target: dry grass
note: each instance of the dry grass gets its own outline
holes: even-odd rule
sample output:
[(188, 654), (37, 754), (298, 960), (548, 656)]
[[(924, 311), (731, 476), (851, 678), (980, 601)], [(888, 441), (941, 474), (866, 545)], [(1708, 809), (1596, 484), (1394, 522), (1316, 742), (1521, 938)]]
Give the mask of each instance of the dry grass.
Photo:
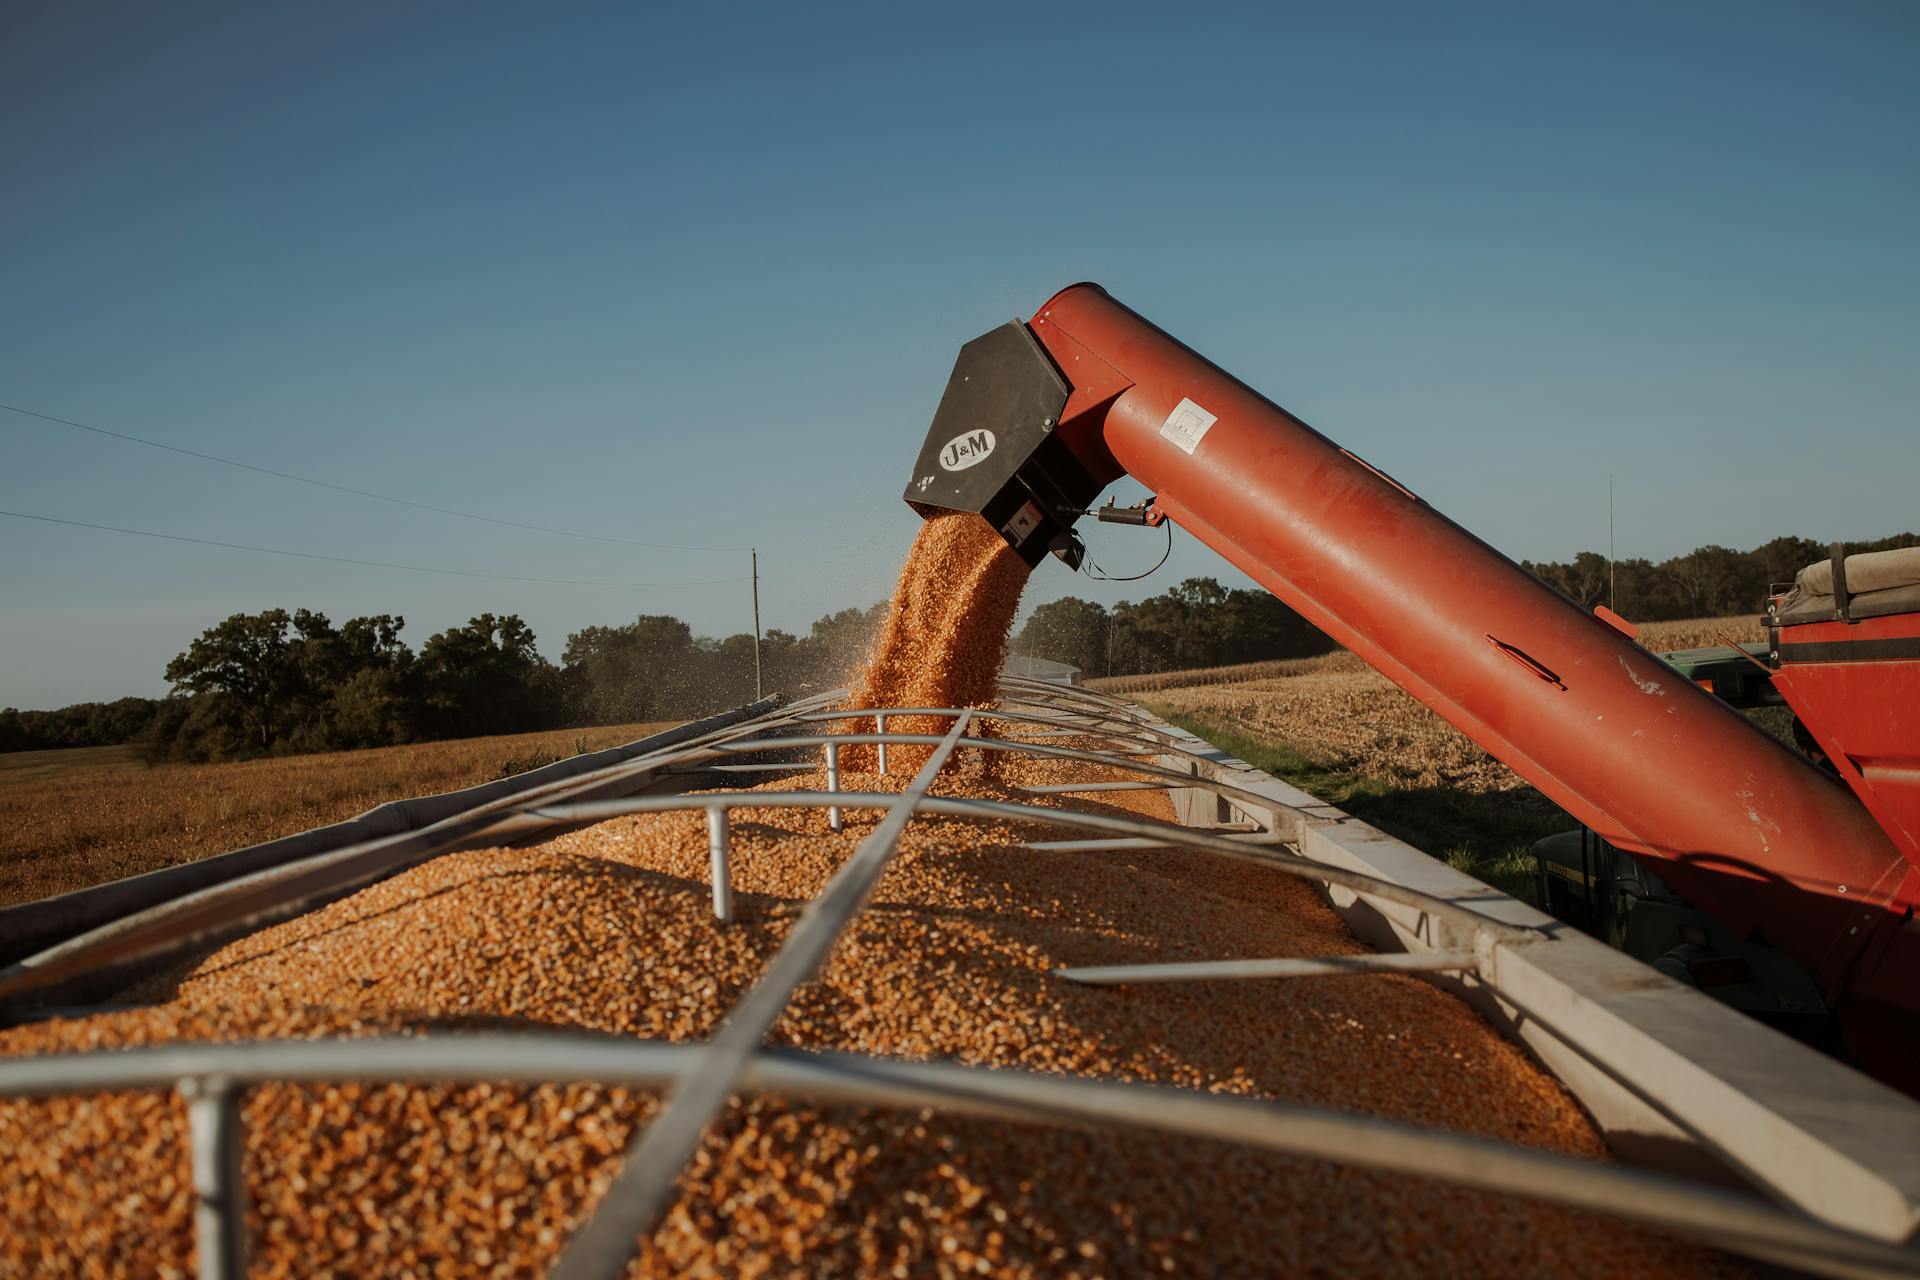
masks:
[(1362, 671), (1367, 669), (1363, 662), (1344, 650), (1313, 657), (1275, 660), (1142, 675), (1093, 678), (1085, 682), (1088, 687), (1099, 691), (1121, 695), (1156, 692), (1167, 689), (1209, 685), (1234, 684), (1332, 670)]
[[(1314, 657), (1276, 660), (1139, 675), (1092, 678), (1085, 682), (1090, 689), (1121, 695), (1153, 693), (1171, 689), (1240, 684), (1291, 676), (1328, 673), (1362, 673), (1370, 670), (1362, 660), (1344, 650)], [(1756, 614), (1735, 617), (1687, 619), (1641, 624), (1637, 638), (1643, 646), (1658, 653), (1763, 640), (1766, 632)]]
[[(1542, 836), (1573, 827), (1573, 821), (1511, 770), (1350, 653), (1320, 657), (1088, 683), (1138, 697), (1153, 710), (1365, 820), (1519, 897), (1531, 898), (1531, 861), (1525, 846)], [(1756, 616), (1646, 623), (1638, 638), (1647, 648), (1664, 651), (1764, 638)]]
[(1765, 640), (1766, 632), (1758, 614), (1719, 618), (1688, 619), (1642, 624), (1638, 639), (1642, 645), (1656, 652), (1672, 652), (1686, 649)]
[(0, 754), (0, 906), (29, 901), (176, 864), (349, 818), (385, 801), (458, 789), (590, 750), (614, 746), (668, 726), (658, 723), (490, 737), (225, 764), (144, 766), (133, 746)]

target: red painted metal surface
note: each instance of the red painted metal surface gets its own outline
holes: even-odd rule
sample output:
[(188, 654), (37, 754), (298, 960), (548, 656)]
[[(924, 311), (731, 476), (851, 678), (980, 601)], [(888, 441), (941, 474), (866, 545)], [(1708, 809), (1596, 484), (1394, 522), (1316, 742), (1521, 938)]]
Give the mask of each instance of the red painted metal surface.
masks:
[(1920, 658), (1801, 661), (1793, 655), (1804, 646), (1834, 646), (1843, 654), (1897, 641), (1920, 641), (1920, 613), (1904, 613), (1849, 622), (1838, 621), (1802, 624), (1780, 629), (1779, 636), (1785, 660), (1772, 681), (1853, 790), (1920, 873)]
[[(1920, 614), (1907, 613), (1849, 622), (1836, 621), (1795, 625), (1779, 630), (1781, 653), (1787, 658), (1774, 673), (1773, 684), (1841, 775), (1908, 860), (1903, 880), (1893, 893), (1895, 901), (1920, 902), (1920, 658), (1796, 661), (1804, 646), (1834, 646), (1842, 653), (1892, 642), (1920, 640)], [(1868, 936), (1854, 962), (1859, 994), (1885, 1004), (1912, 1003), (1920, 978), (1910, 952), (1896, 947), (1900, 933), (1881, 929)], [(1863, 1059), (1920, 1061), (1920, 1019), (1890, 1019), (1873, 1016), (1870, 1005), (1857, 1001), (1840, 1009), (1841, 1018)], [(1920, 920), (1907, 919), (1901, 930), (1910, 936), (1920, 929)]]
[[(1328, 440), (1092, 285), (1076, 285), (1055, 296), (1032, 317), (1031, 328), (1069, 377), (1097, 360), (1098, 388), (1069, 402), (1060, 432), (1097, 476), (1122, 469), (1151, 489), (1167, 515), (1491, 752), (1609, 842), (1651, 859), (1661, 877), (1740, 934), (1756, 931), (1797, 959), (1827, 987), (1848, 1026), (1878, 1028), (1890, 1017), (1910, 1027), (1920, 1000), (1920, 933), (1913, 926), (1916, 885), (1899, 850), (1847, 788), (1424, 503), (1399, 481)], [(1852, 1038), (1882, 1078), (1920, 1091), (1920, 1071), (1894, 1036), (1862, 1033)]]

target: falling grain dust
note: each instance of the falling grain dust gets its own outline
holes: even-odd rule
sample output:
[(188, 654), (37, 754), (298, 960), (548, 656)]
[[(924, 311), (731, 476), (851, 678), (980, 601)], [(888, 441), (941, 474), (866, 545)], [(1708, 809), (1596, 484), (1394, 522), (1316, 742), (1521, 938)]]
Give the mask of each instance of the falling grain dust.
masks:
[[(981, 707), (993, 703), (1011, 626), (1029, 573), (1028, 566), (985, 520), (973, 513), (953, 512), (936, 515), (924, 521), (900, 574), (885, 625), (856, 679), (849, 707)], [(945, 733), (952, 722), (935, 717), (897, 717), (887, 722), (890, 733)], [(926, 748), (898, 748), (900, 766), (912, 770), (929, 754)], [(852, 747), (845, 756), (849, 768), (870, 768), (871, 751)]]

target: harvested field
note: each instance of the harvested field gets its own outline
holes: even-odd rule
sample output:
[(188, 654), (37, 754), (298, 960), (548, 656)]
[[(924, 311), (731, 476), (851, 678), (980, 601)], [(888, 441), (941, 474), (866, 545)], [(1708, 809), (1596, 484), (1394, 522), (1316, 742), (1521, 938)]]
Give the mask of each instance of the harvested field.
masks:
[(1765, 640), (1766, 632), (1759, 615), (1740, 615), (1732, 617), (1677, 620), (1643, 624), (1637, 640), (1655, 653), (1735, 643), (1746, 643)]
[(1101, 692), (1129, 698), (1175, 688), (1238, 684), (1322, 671), (1352, 671), (1369, 670), (1364, 662), (1344, 650), (1311, 657), (1284, 659), (1137, 675), (1093, 678), (1085, 681), (1087, 687)]
[(458, 789), (555, 760), (633, 740), (670, 725), (640, 724), (489, 737), (233, 763), (143, 765), (134, 747), (0, 753), (0, 906), (29, 901), (169, 866), (350, 818), (385, 801)]
[[(1088, 688), (1121, 696), (1149, 694), (1171, 689), (1247, 683), (1304, 674), (1372, 671), (1364, 661), (1343, 650), (1313, 657), (1285, 659), (1140, 675), (1090, 678), (1085, 683)], [(1733, 617), (1674, 620), (1642, 624), (1637, 639), (1647, 649), (1660, 652), (1764, 640), (1766, 633), (1757, 615), (1742, 615)]]
[[(1303, 883), (1269, 869), (1198, 854), (1037, 853), (1020, 845), (1038, 832), (1014, 822), (921, 819), (912, 824), (873, 899), (773, 1031), (775, 1043), (1036, 1069), (1342, 1107), (1585, 1158), (1603, 1158), (1594, 1127), (1557, 1083), (1454, 999), (1418, 980), (1390, 976), (1083, 989), (1048, 977), (1060, 965), (1229, 956), (1351, 954), (1363, 950)], [(1722, 1256), (1557, 1210), (1425, 1182), (1189, 1140), (1014, 1126), (929, 1112), (887, 1112), (741, 1099), (708, 1134), (669, 1214), (645, 1241), (631, 1274), (1129, 1275), (1133, 1274), (1600, 1275), (1737, 1273)], [(449, 855), (149, 982), (145, 1007), (0, 1032), (0, 1053), (23, 1054), (178, 1040), (354, 1035), (393, 1029), (535, 1025), (677, 1041), (706, 1037), (877, 818), (856, 809), (836, 835), (819, 809), (777, 808), (735, 823), (736, 923), (717, 925), (708, 908), (704, 827), (698, 813), (619, 818), (526, 847)], [(256, 1274), (531, 1274), (547, 1264), (611, 1177), (615, 1155), (657, 1107), (653, 1096), (616, 1089), (262, 1085), (245, 1100)], [(3, 1190), (0, 1273), (155, 1274), (189, 1265), (191, 1206), (179, 1110), (172, 1097), (146, 1095), (0, 1104), (0, 1141), (16, 1160)], [(1011, 798), (1011, 787), (1112, 776), (1059, 761), (1015, 760), (992, 779), (963, 755), (935, 790)], [(898, 790), (904, 773), (847, 777), (852, 789)], [(1129, 808), (1167, 817), (1164, 794), (1140, 793)], [(819, 788), (817, 773), (774, 785)]]
[[(1523, 848), (1534, 839), (1573, 826), (1572, 820), (1499, 761), (1349, 652), (1314, 658), (1088, 682), (1091, 687), (1128, 696), (1435, 856), (1439, 856), (1519, 897), (1531, 899), (1532, 874)], [(1638, 639), (1658, 652), (1765, 638), (1755, 616), (1645, 624)]]
[[(1527, 788), (1517, 775), (1351, 653), (1303, 659), (1238, 667), (1089, 682), (1090, 687), (1131, 696), (1172, 714), (1205, 718), (1266, 742), (1295, 749), (1326, 769), (1360, 774), (1397, 787), (1457, 788), (1476, 794)], [(1650, 650), (1667, 651), (1718, 643), (1723, 634), (1743, 642), (1765, 638), (1757, 620), (1743, 617), (1647, 624), (1639, 638)]]

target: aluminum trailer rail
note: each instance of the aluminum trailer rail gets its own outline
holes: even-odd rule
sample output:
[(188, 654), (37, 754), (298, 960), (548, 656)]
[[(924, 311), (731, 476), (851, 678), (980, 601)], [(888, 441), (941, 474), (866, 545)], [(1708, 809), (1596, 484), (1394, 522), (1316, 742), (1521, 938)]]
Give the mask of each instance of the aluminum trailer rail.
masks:
[[(703, 1130), (736, 1093), (757, 1091), (870, 1106), (931, 1107), (1033, 1122), (1146, 1128), (1422, 1176), (1605, 1214), (1818, 1275), (1920, 1275), (1920, 1105), (1726, 1008), (1113, 697), (1010, 677), (994, 709), (886, 708), (848, 715), (829, 694), (786, 705), (762, 704), (631, 746), (575, 777), (535, 776), (447, 803), (420, 829), (367, 836), (350, 824), (100, 889), (122, 912), (0, 970), (0, 1001), (14, 1020), (72, 1008), (133, 968), (179, 958), (312, 908), (443, 853), (513, 842), (621, 814), (692, 808), (707, 813), (714, 915), (730, 919), (729, 823), (735, 810), (769, 806), (883, 810), (884, 819), (806, 910), (762, 976), (703, 1044), (668, 1044), (575, 1035), (462, 1035), (163, 1047), (0, 1060), (0, 1097), (174, 1086), (187, 1101), (201, 1275), (239, 1277), (247, 1267), (239, 1095), (260, 1081), (487, 1081), (625, 1084), (666, 1090), (667, 1106), (637, 1137), (620, 1175), (554, 1269), (561, 1278), (620, 1275)], [(1009, 817), (1059, 830), (1032, 850), (1183, 848), (1254, 862), (1312, 881), (1379, 956), (1055, 970), (1060, 982), (1267, 980), (1327, 971), (1415, 973), (1455, 991), (1544, 1062), (1590, 1110), (1625, 1165), (1597, 1164), (1349, 1114), (1147, 1085), (767, 1047), (764, 1033), (860, 909), (907, 825), (918, 815)], [(1127, 771), (1138, 781), (1090, 785), (1167, 790), (1181, 823), (928, 794), (945, 760), (964, 748), (1060, 757)], [(932, 746), (930, 760), (903, 792), (850, 792), (838, 788), (838, 752), (853, 744)], [(824, 792), (686, 794), (689, 789), (810, 766), (816, 756), (827, 764)], [(949, 722), (943, 734), (890, 733), (887, 720), (908, 713)], [(993, 724), (1019, 729), (1030, 741), (975, 736)]]

